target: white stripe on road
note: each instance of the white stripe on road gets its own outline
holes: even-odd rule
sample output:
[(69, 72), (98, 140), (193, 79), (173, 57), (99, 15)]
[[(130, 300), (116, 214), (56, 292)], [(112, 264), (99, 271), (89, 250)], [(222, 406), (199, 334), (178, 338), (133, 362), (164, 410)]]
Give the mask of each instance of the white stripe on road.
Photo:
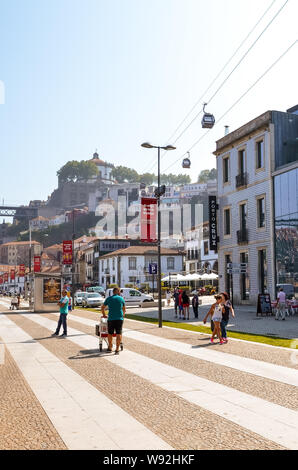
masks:
[[(189, 402), (218, 415), (283, 446), (290, 449), (298, 449), (298, 413), (267, 401), (199, 377), (133, 352), (126, 350), (118, 356), (105, 356), (106, 359), (164, 389), (175, 393)], [(86, 349), (98, 349), (98, 339), (73, 328), (69, 328), (69, 340)], [(51, 329), (55, 327), (56, 322), (35, 314), (24, 314), (24, 316), (45, 327)]]
[[(134, 330), (128, 330), (124, 328), (123, 335), (129, 338), (186, 355), (202, 360), (214, 363), (265, 378), (284, 383), (289, 385), (298, 386), (298, 370), (266, 362), (235, 355), (221, 351), (211, 350), (212, 346), (208, 347), (193, 346), (189, 344), (152, 335)], [(94, 326), (99, 322), (84, 318), (75, 316), (70, 319), (89, 326)]]
[(13, 322), (3, 315), (0, 315), (0, 335), (28, 383), (61, 437), (69, 449), (149, 449), (170, 449), (170, 446), (123, 410), (94, 387), (21, 329)]

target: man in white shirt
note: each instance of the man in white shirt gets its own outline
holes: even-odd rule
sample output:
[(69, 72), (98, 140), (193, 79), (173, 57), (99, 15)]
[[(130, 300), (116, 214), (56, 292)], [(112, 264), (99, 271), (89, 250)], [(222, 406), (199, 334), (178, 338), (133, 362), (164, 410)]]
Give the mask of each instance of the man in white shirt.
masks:
[(277, 296), (276, 313), (276, 320), (279, 320), (279, 316), (281, 316), (282, 320), (285, 320), (286, 299), (286, 295), (282, 288), (280, 288)]

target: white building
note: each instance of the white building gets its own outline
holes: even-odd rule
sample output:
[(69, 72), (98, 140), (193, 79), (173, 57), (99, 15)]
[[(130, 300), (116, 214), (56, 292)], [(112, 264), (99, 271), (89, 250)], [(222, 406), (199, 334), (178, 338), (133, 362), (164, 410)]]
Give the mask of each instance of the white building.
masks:
[[(152, 288), (153, 281), (152, 277), (149, 273), (149, 264), (157, 263), (157, 250), (156, 246), (139, 246), (131, 246), (127, 248), (115, 251), (107, 254), (99, 258), (99, 284), (105, 287), (111, 284), (116, 284), (120, 287), (125, 287), (126, 284), (131, 284), (139, 286), (146, 283)], [(183, 261), (184, 253), (177, 250), (161, 248), (161, 270), (163, 277), (171, 273), (183, 271)], [(156, 275), (155, 277), (155, 287), (156, 285)]]
[(30, 220), (30, 226), (32, 231), (37, 231), (47, 229), (49, 225), (49, 219), (42, 216), (39, 216), (35, 218)]
[[(297, 216), (298, 212), (298, 116), (294, 114), (294, 109), (287, 112), (268, 111), (216, 142), (216, 149), (214, 153), (217, 157), (218, 183), (219, 256), (220, 290), (230, 292), (233, 286), (234, 302), (256, 304), (259, 293), (268, 292), (273, 299), (276, 294), (276, 284), (281, 283), (291, 283), (297, 291), (298, 283), (298, 252), (297, 248), (298, 240)], [(247, 273), (234, 272), (233, 277), (227, 273), (227, 263), (247, 263)]]
[(186, 254), (185, 263), (185, 269), (187, 273), (202, 272), (212, 272), (210, 271), (218, 272), (218, 256), (216, 252), (210, 249), (209, 236), (209, 222), (204, 222), (204, 223), (194, 228), (186, 233), (184, 248)]

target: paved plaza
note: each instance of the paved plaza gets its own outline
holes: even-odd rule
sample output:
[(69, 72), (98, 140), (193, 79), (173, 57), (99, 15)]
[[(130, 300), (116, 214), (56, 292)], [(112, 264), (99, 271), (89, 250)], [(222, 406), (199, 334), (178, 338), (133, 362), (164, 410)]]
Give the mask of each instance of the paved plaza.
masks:
[[(226, 345), (210, 344), (207, 335), (171, 328), (159, 329), (156, 325), (127, 319), (124, 326), (124, 350), (118, 356), (99, 351), (97, 338), (94, 333), (99, 314), (85, 310), (76, 310), (68, 316), (68, 338), (51, 337), (57, 323), (58, 313), (36, 314), (26, 310), (8, 311), (9, 299), (1, 299), (0, 328), (0, 339), (5, 352), (0, 369), (0, 449), (102, 449), (106, 450), (155, 449), (201, 450), (242, 449), (298, 449), (298, 357), (293, 350), (231, 339)], [(294, 317), (288, 322), (275, 322), (273, 318), (263, 319), (277, 325), (288, 324), (298, 319)]]

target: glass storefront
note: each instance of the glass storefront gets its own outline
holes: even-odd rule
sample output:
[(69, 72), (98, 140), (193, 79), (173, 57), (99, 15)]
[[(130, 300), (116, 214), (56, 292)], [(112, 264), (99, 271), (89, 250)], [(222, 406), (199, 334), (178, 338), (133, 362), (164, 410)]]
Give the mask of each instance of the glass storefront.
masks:
[(290, 284), (294, 286), (296, 297), (298, 294), (298, 168), (297, 168), (274, 177), (275, 209), (275, 238), (276, 260), (276, 268), (277, 284)]

